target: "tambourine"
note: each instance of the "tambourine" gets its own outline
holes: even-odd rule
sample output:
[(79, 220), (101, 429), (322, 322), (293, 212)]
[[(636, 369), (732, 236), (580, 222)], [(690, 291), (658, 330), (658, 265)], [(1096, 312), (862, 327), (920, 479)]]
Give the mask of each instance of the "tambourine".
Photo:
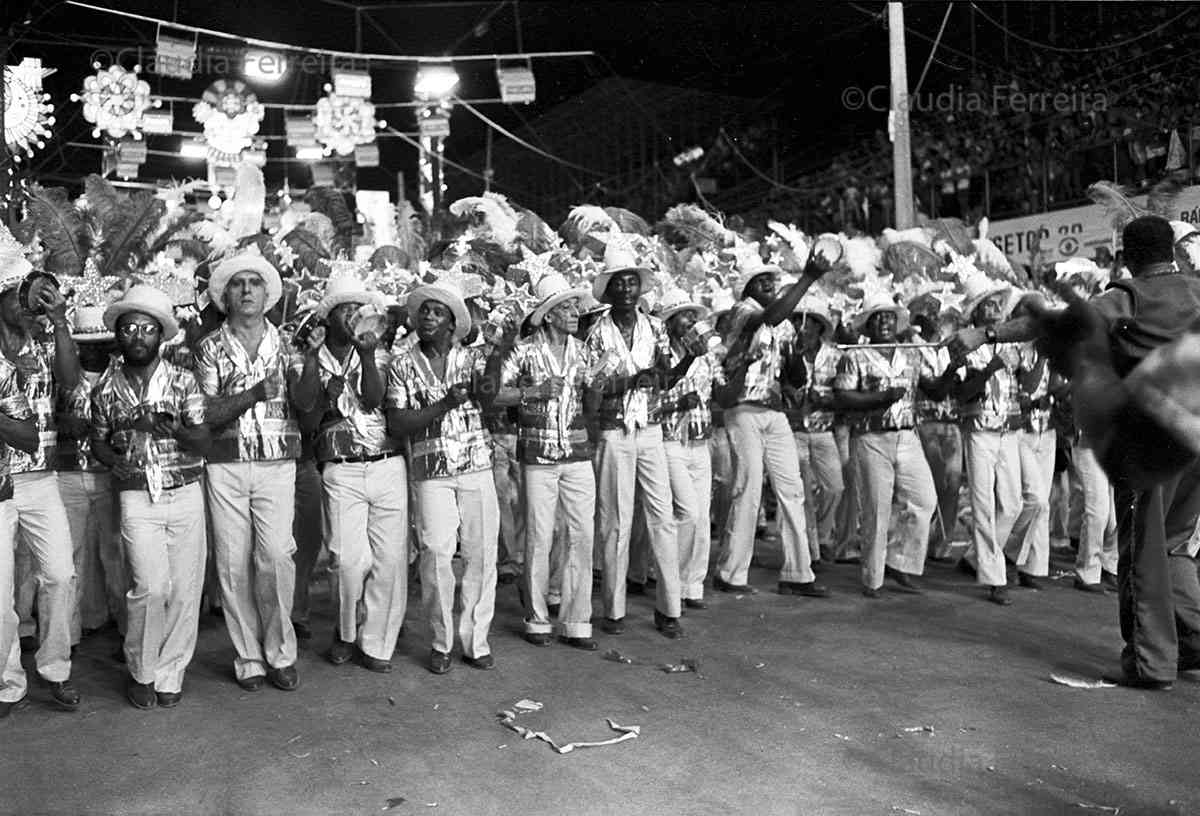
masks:
[[(47, 272), (34, 270), (27, 275), (18, 286), (18, 299), (21, 306), (27, 312), (36, 315), (41, 314), (45, 311), (38, 300), (38, 294), (46, 287), (60, 288), (59, 280)], [(68, 296), (72, 293), (68, 291), (64, 296)]]
[(383, 337), (390, 325), (390, 318), (387, 310), (374, 304), (369, 303), (363, 305), (353, 313), (347, 322), (348, 327), (354, 336), (359, 339), (368, 334), (372, 334), (378, 339)]

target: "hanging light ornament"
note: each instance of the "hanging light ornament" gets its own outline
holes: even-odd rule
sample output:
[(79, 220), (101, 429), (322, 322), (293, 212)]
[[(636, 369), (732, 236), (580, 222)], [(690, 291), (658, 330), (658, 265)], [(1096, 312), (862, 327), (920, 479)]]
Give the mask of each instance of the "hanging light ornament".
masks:
[(42, 92), (42, 79), (53, 73), (55, 69), (42, 69), (41, 59), (25, 58), (18, 66), (4, 66), (4, 139), (14, 162), (20, 162), (20, 151), (24, 151), (27, 157), (32, 157), (34, 151), (45, 147), (44, 139), (50, 137), (55, 120), (53, 115), (54, 107), (50, 102), (50, 95)]
[(258, 131), (264, 115), (264, 107), (242, 81), (220, 79), (212, 83), (204, 92), (201, 100), (193, 108), (193, 116), (204, 128), (204, 136), (209, 148), (209, 159), (210, 163), (233, 164), (239, 162), (241, 151), (251, 146), (253, 137)]
[(143, 115), (148, 109), (159, 106), (161, 102), (150, 97), (150, 88), (147, 82), (138, 78), (141, 67), (136, 65), (131, 72), (118, 64), (103, 69), (98, 62), (92, 64), (97, 73), (84, 79), (82, 92), (71, 96), (72, 101), (83, 102), (83, 115), (86, 121), (94, 124), (93, 136), (99, 138), (102, 133), (115, 140), (130, 134), (136, 140), (142, 139)]
[(326, 95), (317, 101), (313, 121), (316, 140), (323, 145), (325, 155), (337, 154), (343, 156), (353, 154), (356, 146), (374, 143), (376, 137), (376, 129), (386, 127), (386, 121), (375, 119), (375, 107), (366, 97), (338, 95), (330, 84), (325, 84)]

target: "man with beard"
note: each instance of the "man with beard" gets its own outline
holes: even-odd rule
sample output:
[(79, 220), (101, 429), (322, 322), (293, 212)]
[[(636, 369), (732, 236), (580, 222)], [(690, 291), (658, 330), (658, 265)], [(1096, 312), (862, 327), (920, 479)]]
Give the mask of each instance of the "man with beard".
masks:
[(34, 315), (22, 306), (18, 289), (32, 268), (17, 252), (14, 262), (4, 263), (9, 254), (4, 246), (13, 240), (4, 229), (0, 236), (0, 345), (5, 358), (15, 366), (39, 432), (39, 444), (35, 452), (15, 451), (10, 462), (13, 487), (13, 508), (18, 521), (16, 564), (17, 605), (23, 638), (34, 636), (33, 609), (37, 605), (37, 671), (49, 684), (54, 703), (65, 710), (77, 710), (81, 696), (71, 682), (71, 628), (75, 594), (75, 576), (70, 529), (54, 469), (57, 456), (55, 405), (58, 392), (70, 393), (79, 382), (79, 364), (65, 313), (66, 304), (57, 287), (46, 285), (31, 288), (34, 301), (29, 307), (46, 315), (53, 327), (53, 339), (44, 341)]
[(266, 314), (280, 298), (282, 286), (277, 270), (255, 250), (246, 250), (222, 261), (214, 270), (209, 285), (210, 297), (226, 317), (220, 327), (198, 343), (195, 373), (207, 400), (206, 417), (214, 435), (207, 470), (207, 488), (226, 625), (235, 649), (235, 679), (245, 691), (259, 691), (268, 679), (277, 688), (290, 692), (299, 686), (296, 637), (291, 619), (295, 579), (293, 521), (296, 458), (300, 455), (300, 434), (293, 410), (311, 411), (321, 390), (314, 353), (305, 355), (303, 361), (287, 347)]
[(206, 551), (204, 499), (200, 483), (210, 436), (204, 421), (204, 398), (192, 373), (160, 358), (160, 344), (171, 340), (180, 331), (168, 295), (140, 283), (104, 311), (105, 324), (115, 332), (123, 362), (109, 369), (93, 391), (91, 402), (92, 447), (97, 459), (110, 468), (120, 501), (121, 535), (129, 576), (126, 616), (125, 659), (131, 676), (126, 695), (135, 708), (174, 707), (181, 699), (184, 674), (195, 650)]
[(452, 563), (457, 547), (461, 553), (464, 570), (461, 586), (462, 610), (458, 628), (463, 661), (476, 669), (491, 670), (495, 662), (487, 641), (495, 605), (499, 511), (492, 469), (492, 444), (484, 424), (477, 385), (485, 364), (483, 347), (466, 348), (462, 342), (471, 329), (471, 317), (461, 293), (451, 282), (437, 282), (418, 287), (408, 296), (409, 313), (417, 340), (407, 354), (396, 354), (389, 369), (387, 391), (387, 427), (392, 437), (409, 439), (411, 476), (415, 484), (422, 595), (433, 633), (428, 669), (438, 675), (450, 671), (454, 634), (455, 576)]
[(338, 666), (359, 655), (364, 669), (388, 673), (407, 605), (407, 513), (408, 485), (407, 470), (397, 442), (388, 436), (383, 407), (390, 354), (378, 346), (379, 339), (372, 331), (357, 333), (350, 320), (365, 303), (383, 309), (383, 299), (350, 273), (331, 278), (317, 312), (326, 322), (325, 342), (317, 355), (324, 392), (314, 411), (323, 415), (315, 443), (324, 489), (326, 540), (338, 578), (338, 616), (329, 661)]

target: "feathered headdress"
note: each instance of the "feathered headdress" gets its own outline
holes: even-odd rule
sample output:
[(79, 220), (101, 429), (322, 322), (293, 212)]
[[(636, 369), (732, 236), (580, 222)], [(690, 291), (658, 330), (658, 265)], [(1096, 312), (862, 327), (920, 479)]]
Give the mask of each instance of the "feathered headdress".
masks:
[(732, 242), (732, 233), (716, 218), (695, 204), (679, 204), (667, 210), (659, 227), (659, 232), (679, 248), (686, 246), (701, 252), (718, 250)]
[(481, 239), (510, 249), (514, 247), (518, 236), (518, 228), (519, 216), (503, 195), (488, 192), (480, 196), (469, 197), (457, 200), (449, 206), (450, 213), (468, 221), (467, 234), (470, 239)]

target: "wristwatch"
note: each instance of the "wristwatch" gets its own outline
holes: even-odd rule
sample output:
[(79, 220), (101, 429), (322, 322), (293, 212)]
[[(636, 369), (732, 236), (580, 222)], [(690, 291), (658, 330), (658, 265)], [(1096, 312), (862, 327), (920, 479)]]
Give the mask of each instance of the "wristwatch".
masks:
[(986, 342), (995, 345), (998, 341), (997, 333), (994, 327), (990, 326), (985, 328), (985, 338)]

